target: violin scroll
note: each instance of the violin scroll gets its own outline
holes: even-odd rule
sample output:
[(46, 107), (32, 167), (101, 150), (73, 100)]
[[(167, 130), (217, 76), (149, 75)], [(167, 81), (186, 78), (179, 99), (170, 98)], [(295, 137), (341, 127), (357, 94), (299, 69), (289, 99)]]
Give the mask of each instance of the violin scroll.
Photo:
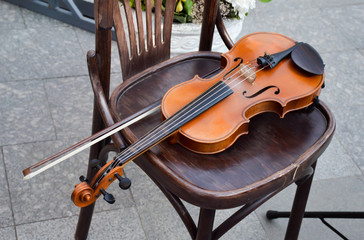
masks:
[(113, 196), (105, 191), (110, 184), (117, 179), (122, 182), (118, 185), (123, 189), (128, 189), (130, 186), (130, 181), (126, 178), (121, 177), (123, 174), (123, 166), (117, 166), (110, 169), (109, 167), (114, 161), (110, 161), (102, 167), (93, 178), (92, 182), (90, 184), (86, 181), (81, 182), (81, 183), (76, 185), (72, 193), (71, 198), (75, 205), (79, 207), (85, 207), (90, 205), (96, 201), (102, 194), (105, 201), (111, 204), (115, 202), (115, 200)]
[(82, 183), (76, 185), (74, 190), (72, 193), (71, 198), (75, 205), (79, 207), (85, 207), (91, 204), (96, 201), (94, 191), (86, 182), (82, 182)]

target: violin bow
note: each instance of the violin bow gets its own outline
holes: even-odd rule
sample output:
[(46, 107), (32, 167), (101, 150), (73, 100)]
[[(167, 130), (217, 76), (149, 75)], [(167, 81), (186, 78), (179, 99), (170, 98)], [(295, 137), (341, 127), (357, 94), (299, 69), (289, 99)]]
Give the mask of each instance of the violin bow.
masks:
[(145, 108), (130, 116), (114, 124), (109, 127), (102, 130), (87, 138), (82, 140), (66, 149), (62, 150), (62, 151), (27, 168), (23, 170), (24, 180), (27, 180), (52, 167), (60, 163), (74, 155), (89, 147), (121, 130), (142, 119), (159, 110), (161, 100), (158, 100)]

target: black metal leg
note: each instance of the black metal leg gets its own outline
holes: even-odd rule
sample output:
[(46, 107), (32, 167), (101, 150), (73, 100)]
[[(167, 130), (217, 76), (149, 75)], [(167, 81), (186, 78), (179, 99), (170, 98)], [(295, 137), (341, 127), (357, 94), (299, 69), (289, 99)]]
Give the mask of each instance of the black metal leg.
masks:
[[(364, 212), (351, 212), (345, 211), (341, 212), (329, 211), (331, 212), (326, 211), (324, 212), (317, 211), (313, 212), (305, 212), (303, 218), (317, 218), (321, 220), (323, 224), (324, 224), (334, 232), (340, 237), (345, 240), (348, 239), (340, 232), (334, 227), (325, 220), (325, 218), (329, 218), (352, 219), (364, 219)], [(290, 216), (291, 212), (277, 211), (268, 210), (266, 215), (268, 219), (285, 218), (291, 217)]]
[[(299, 184), (298, 185), (293, 206), (291, 212), (279, 211), (275, 211), (271, 210), (267, 211), (266, 216), (268, 219), (285, 218), (290, 218), (286, 234), (286, 239), (297, 239), (302, 221), (303, 218), (317, 218), (321, 220), (323, 224), (324, 224), (339, 236), (343, 239), (347, 239), (346, 237), (326, 221), (325, 218), (339, 218), (346, 219), (351, 218), (360, 219), (364, 219), (364, 212), (356, 212), (344, 211), (340, 212), (332, 211), (326, 211), (304, 212), (313, 178), (313, 173), (311, 177)], [(315, 168), (315, 164), (311, 167)]]

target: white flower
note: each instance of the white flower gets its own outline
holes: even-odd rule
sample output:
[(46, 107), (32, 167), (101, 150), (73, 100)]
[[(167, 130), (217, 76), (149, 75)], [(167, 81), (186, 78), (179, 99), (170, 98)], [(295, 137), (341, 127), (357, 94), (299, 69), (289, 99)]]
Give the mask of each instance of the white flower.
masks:
[(251, 9), (255, 8), (255, 0), (226, 0), (231, 3), (235, 11), (238, 11), (239, 15), (240, 18), (244, 18), (246, 11), (247, 13), (249, 9)]

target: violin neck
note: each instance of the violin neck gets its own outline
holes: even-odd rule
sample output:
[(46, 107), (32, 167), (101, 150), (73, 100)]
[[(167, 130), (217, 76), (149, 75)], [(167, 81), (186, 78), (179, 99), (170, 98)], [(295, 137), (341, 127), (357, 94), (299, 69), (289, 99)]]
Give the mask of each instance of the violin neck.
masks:
[(213, 106), (233, 93), (233, 91), (225, 82), (219, 81), (191, 102), (167, 119), (157, 126), (152, 130), (137, 141), (121, 152), (115, 156), (114, 160), (119, 166), (124, 165), (131, 161), (152, 147), (173, 134), (182, 126), (193, 119)]

